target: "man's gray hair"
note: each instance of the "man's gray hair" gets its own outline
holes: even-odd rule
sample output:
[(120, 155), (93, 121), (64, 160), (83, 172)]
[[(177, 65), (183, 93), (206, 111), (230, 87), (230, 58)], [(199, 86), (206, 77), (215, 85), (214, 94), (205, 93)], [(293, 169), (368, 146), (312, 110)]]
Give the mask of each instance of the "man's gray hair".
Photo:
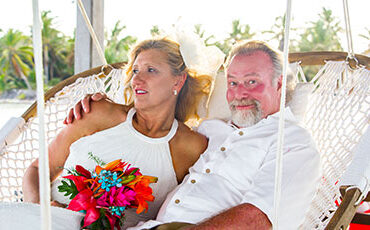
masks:
[[(226, 70), (229, 66), (233, 58), (238, 55), (250, 55), (258, 51), (266, 53), (270, 58), (272, 62), (273, 66), (274, 73), (272, 79), (276, 83), (278, 78), (282, 75), (283, 69), (283, 56), (281, 52), (272, 48), (266, 43), (262, 41), (253, 40), (249, 41), (246, 41), (238, 44), (233, 47), (228, 56), (225, 63), (224, 67)], [(287, 75), (286, 96), (286, 102), (290, 102), (292, 95), (296, 85), (295, 77), (288, 67)]]

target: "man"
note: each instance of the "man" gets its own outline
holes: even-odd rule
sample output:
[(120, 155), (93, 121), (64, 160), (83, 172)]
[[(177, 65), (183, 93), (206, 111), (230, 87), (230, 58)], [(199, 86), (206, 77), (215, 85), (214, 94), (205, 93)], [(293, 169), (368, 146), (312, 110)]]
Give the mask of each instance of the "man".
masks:
[[(272, 227), (273, 216), (275, 169), (277, 147), (277, 140), (282, 74), (282, 62), (280, 53), (272, 49), (265, 43), (257, 41), (250, 41), (235, 47), (231, 52), (226, 62), (227, 86), (227, 98), (232, 116), (232, 120), (226, 123), (219, 120), (205, 120), (197, 130), (209, 138), (208, 148), (190, 170), (188, 174), (183, 181), (167, 198), (160, 210), (156, 220), (147, 222), (134, 229), (148, 229), (163, 223), (180, 222), (189, 223), (194, 225), (178, 223), (166, 224), (152, 229), (180, 229), (182, 225), (187, 229), (268, 229)], [(283, 157), (282, 189), (278, 217), (278, 229), (297, 229), (302, 222), (306, 211), (313, 197), (319, 173), (319, 156), (308, 132), (299, 126), (289, 108), (285, 108), (285, 138)]]

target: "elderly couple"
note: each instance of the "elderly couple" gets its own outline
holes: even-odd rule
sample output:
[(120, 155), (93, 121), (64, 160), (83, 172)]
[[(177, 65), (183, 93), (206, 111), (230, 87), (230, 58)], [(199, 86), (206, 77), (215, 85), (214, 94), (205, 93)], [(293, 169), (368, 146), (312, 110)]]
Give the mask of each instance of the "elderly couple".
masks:
[[(50, 175), (53, 182), (62, 173), (62, 168), (69, 168), (77, 164), (92, 169), (94, 166), (87, 154), (91, 152), (107, 162), (120, 158), (140, 168), (144, 175), (158, 176), (158, 183), (152, 186), (155, 199), (149, 206), (149, 212), (139, 215), (127, 210), (124, 228), (137, 229), (272, 229), (273, 214), (275, 169), (282, 74), (282, 58), (280, 53), (272, 49), (265, 42), (251, 41), (242, 43), (233, 48), (224, 64), (227, 77), (227, 92), (226, 96), (232, 116), (230, 121), (212, 120), (204, 120), (195, 132), (183, 123), (197, 115), (197, 108), (201, 97), (208, 93), (212, 78), (207, 75), (197, 73), (196, 69), (190, 69), (181, 52), (181, 45), (167, 38), (144, 40), (133, 48), (126, 69), (126, 94), (128, 105), (114, 104), (101, 95), (86, 98), (76, 106), (67, 119), (65, 128), (61, 131), (49, 146), (50, 162)], [(308, 132), (299, 126), (288, 106), (285, 110), (285, 141), (283, 153), (283, 164), (281, 200), (278, 215), (278, 229), (297, 229), (301, 223), (313, 197), (319, 175), (319, 155)], [(36, 159), (26, 171), (23, 184), (24, 201), (38, 203), (38, 163)], [(51, 202), (55, 205), (68, 202), (59, 197)], [(84, 111), (82, 116), (81, 106)]]

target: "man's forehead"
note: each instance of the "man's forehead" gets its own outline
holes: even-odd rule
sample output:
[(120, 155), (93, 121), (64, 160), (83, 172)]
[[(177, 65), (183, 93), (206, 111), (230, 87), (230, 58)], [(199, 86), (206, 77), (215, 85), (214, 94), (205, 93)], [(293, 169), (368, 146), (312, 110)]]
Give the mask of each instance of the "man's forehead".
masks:
[(242, 76), (259, 75), (259, 73), (263, 72), (268, 71), (268, 72), (273, 71), (273, 65), (270, 56), (266, 53), (262, 51), (255, 51), (255, 52), (248, 54), (238, 54), (233, 57), (231, 61), (229, 66), (226, 68), (226, 72), (228, 77), (232, 77), (236, 75), (238, 76)]

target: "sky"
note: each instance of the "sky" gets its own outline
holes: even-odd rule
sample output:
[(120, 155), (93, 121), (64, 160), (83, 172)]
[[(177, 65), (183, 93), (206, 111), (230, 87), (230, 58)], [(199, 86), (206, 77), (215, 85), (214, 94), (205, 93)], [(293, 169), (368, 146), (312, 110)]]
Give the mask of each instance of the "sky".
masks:
[[(241, 24), (250, 24), (252, 32), (258, 31), (269, 30), (275, 22), (275, 18), (284, 14), (286, 9), (286, 0), (229, 0), (225, 1), (211, 0), (188, 0), (184, 1), (170, 0), (105, 0), (105, 26), (110, 32), (118, 20), (127, 27), (122, 35), (132, 35), (142, 39), (149, 37), (149, 32), (153, 25), (157, 25), (161, 28), (166, 29), (181, 17), (183, 23), (189, 25), (202, 24), (207, 36), (214, 35), (217, 40), (224, 39), (231, 30), (231, 21), (240, 18)], [(343, 0), (292, 0), (293, 19), (290, 26), (297, 28), (307, 26), (309, 21), (316, 21), (323, 7), (332, 10), (335, 17), (340, 20), (340, 25), (344, 28)], [(32, 20), (32, 0), (0, 0), (2, 11), (0, 15), (0, 30), (6, 31), (10, 28), (18, 29), (30, 35)], [(357, 35), (361, 34), (367, 34), (365, 28), (370, 29), (370, 0), (348, 0), (350, 19), (354, 44), (354, 52), (359, 53), (368, 48), (369, 42)], [(68, 35), (72, 35), (76, 22), (76, 0), (39, 0), (40, 10), (51, 10), (51, 16), (55, 17), (56, 27)], [(347, 45), (344, 31), (341, 35), (342, 47), (347, 51)], [(291, 31), (291, 38), (297, 38), (300, 31)], [(266, 35), (257, 35), (256, 39), (266, 39)]]

